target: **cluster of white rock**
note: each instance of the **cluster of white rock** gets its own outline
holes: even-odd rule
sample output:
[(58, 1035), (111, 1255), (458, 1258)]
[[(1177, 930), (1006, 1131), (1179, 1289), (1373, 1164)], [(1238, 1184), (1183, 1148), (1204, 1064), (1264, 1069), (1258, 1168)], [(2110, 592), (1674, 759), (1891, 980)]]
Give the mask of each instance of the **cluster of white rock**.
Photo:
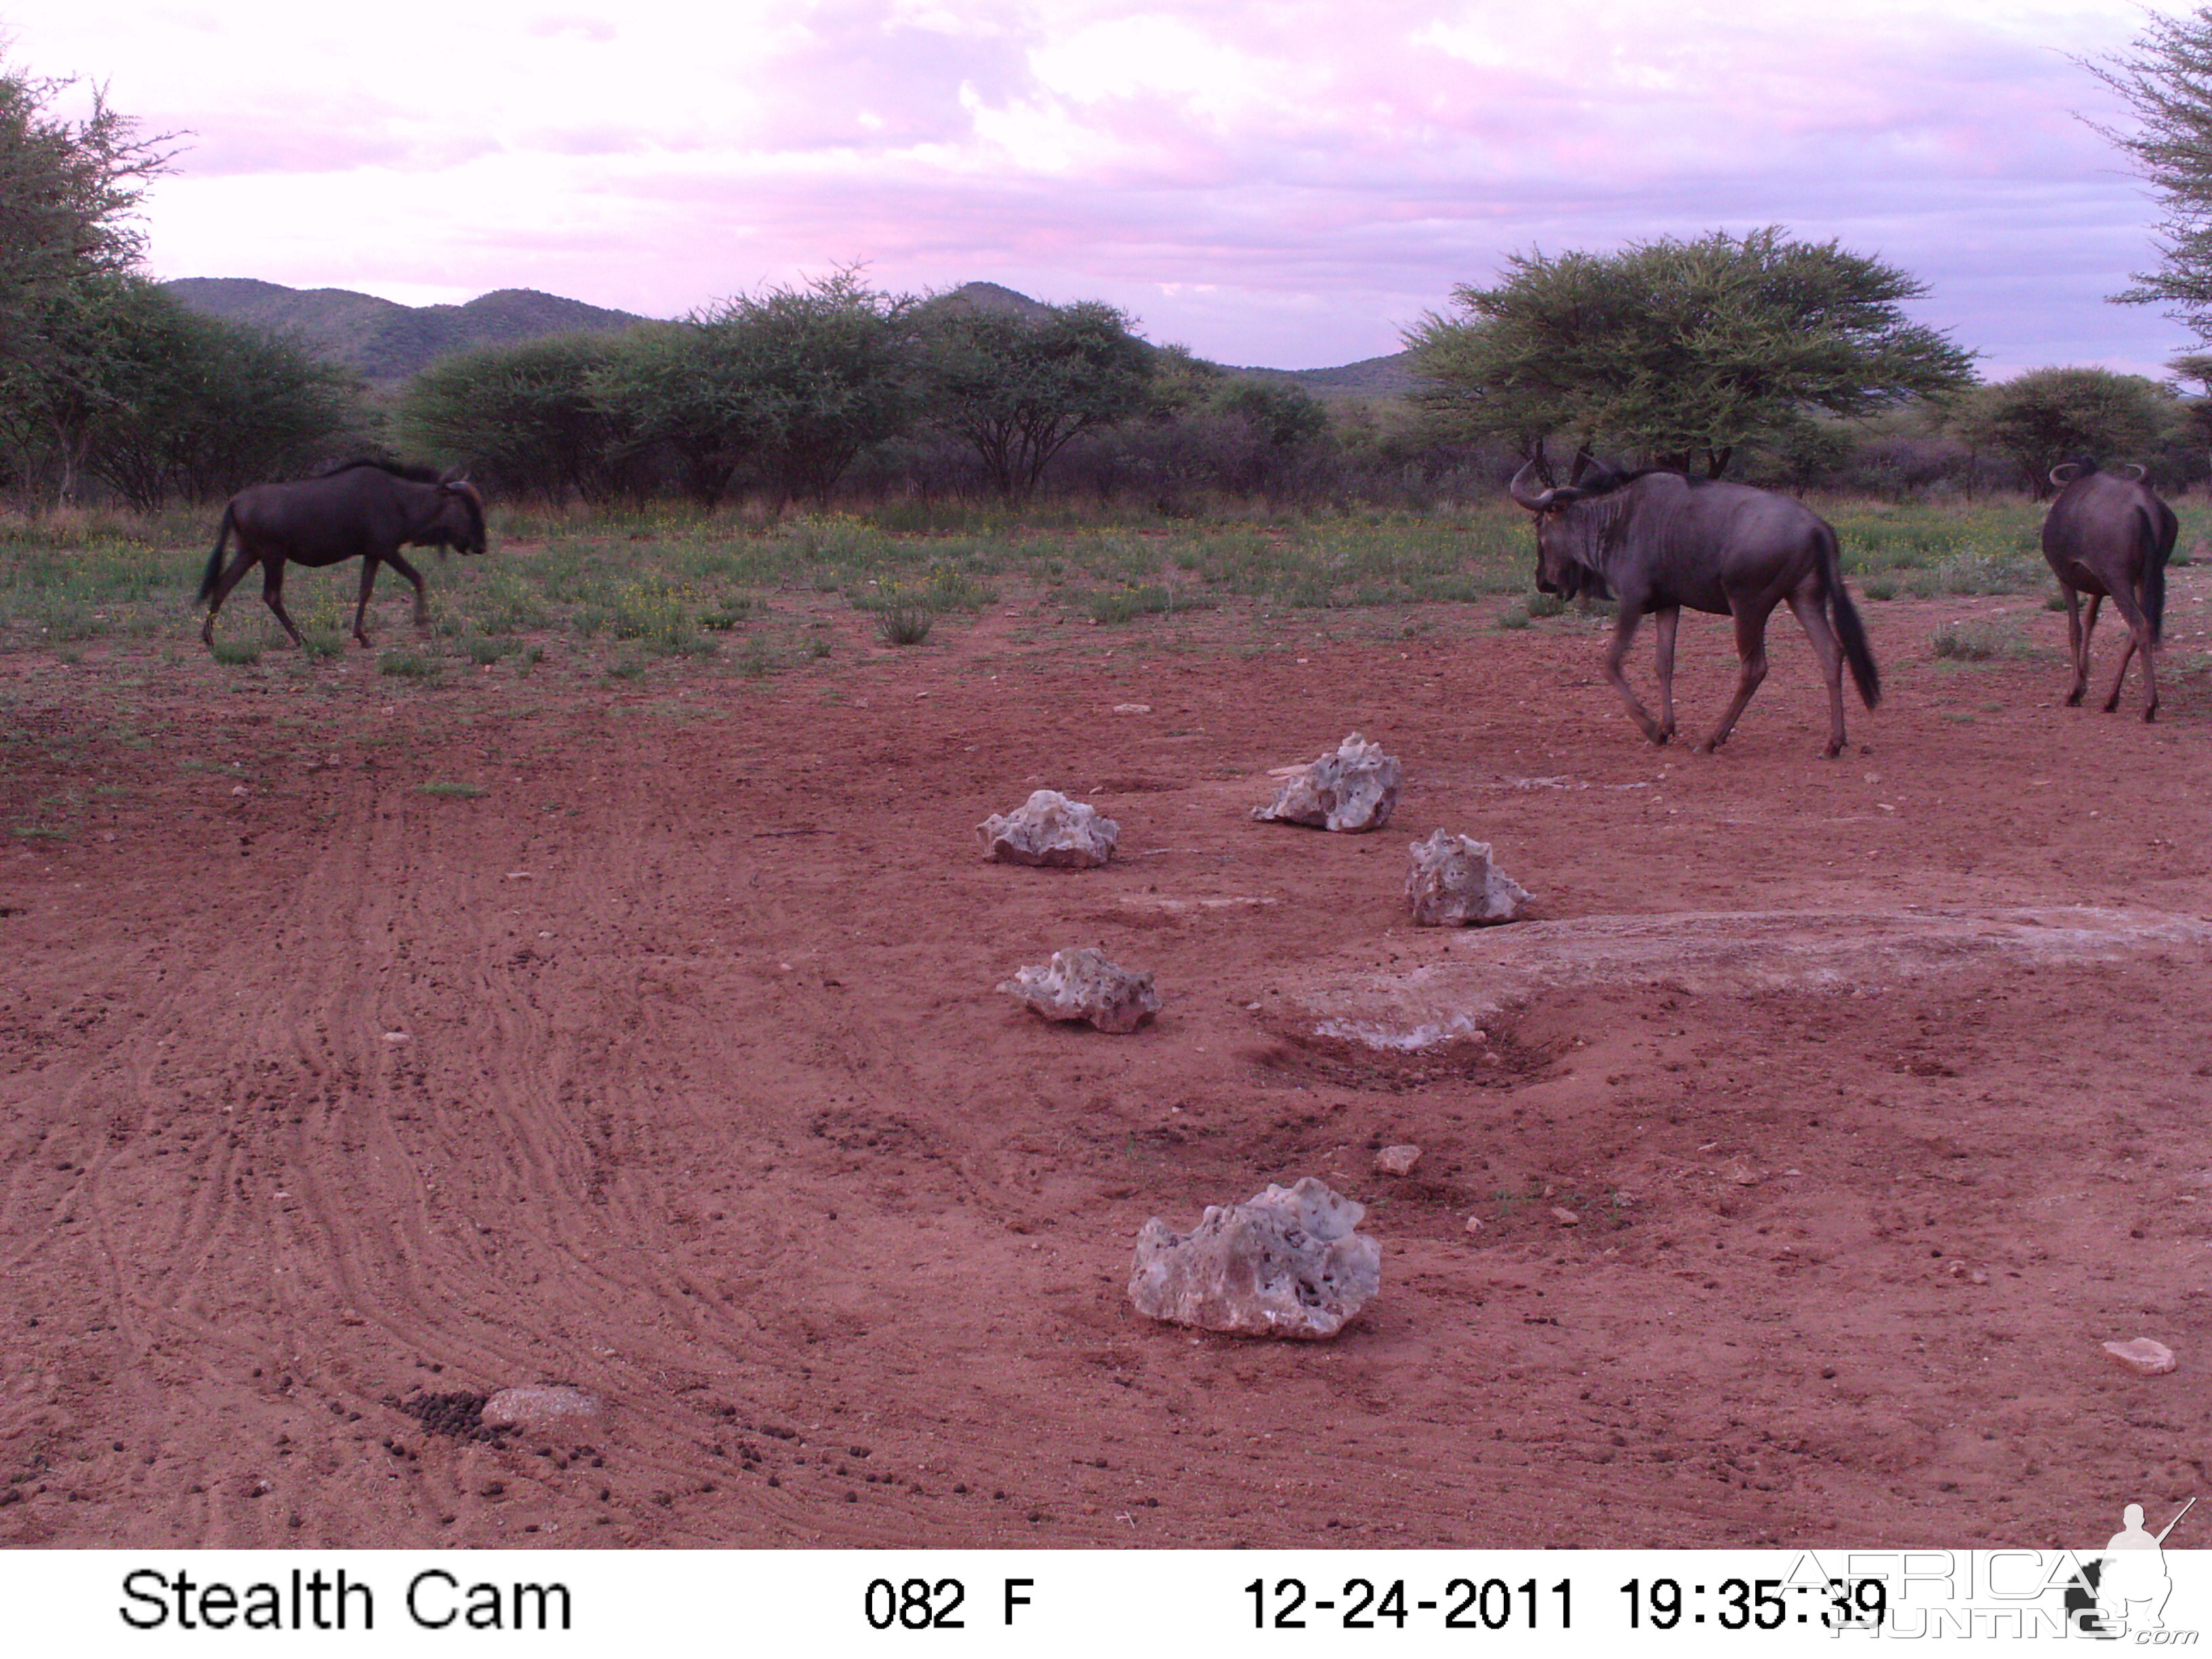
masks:
[[(1247, 1203), (1210, 1206), (1190, 1232), (1178, 1234), (1156, 1216), (1139, 1232), (1128, 1291), (1133, 1304), (1150, 1317), (1228, 1334), (1317, 1340), (1334, 1336), (1380, 1289), (1380, 1246), (1356, 1231), (1365, 1209), (1310, 1176), (1288, 1188), (1271, 1184)], [(1384, 828), (1398, 802), (1403, 771), (1397, 759), (1356, 732), (1310, 763), (1282, 769), (1275, 799), (1252, 812), (1253, 818), (1356, 834)], [(1085, 1022), (1101, 1031), (1128, 1034), (1150, 1021), (1163, 1006), (1151, 974), (1121, 968), (1096, 947), (1056, 950), (1047, 964), (1023, 967), (997, 988), (1047, 1019)], [(1523, 914), (1530, 895), (1492, 865), (1490, 845), (1440, 829), (1413, 846), (1405, 895), (1418, 925), (1473, 925), (1513, 921)], [(990, 816), (977, 830), (990, 859), (1029, 866), (1078, 869), (1103, 866), (1115, 855), (1121, 825), (1060, 792), (1040, 788), (1014, 811)], [(1377, 1154), (1377, 1173), (1410, 1176), (1420, 1151), (1401, 1145)]]

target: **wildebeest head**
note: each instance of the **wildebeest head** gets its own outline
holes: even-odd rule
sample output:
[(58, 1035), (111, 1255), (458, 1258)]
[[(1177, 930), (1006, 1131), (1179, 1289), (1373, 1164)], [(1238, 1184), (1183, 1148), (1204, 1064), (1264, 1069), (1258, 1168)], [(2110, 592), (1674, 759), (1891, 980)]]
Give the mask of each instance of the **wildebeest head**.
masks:
[(1603, 574), (1601, 553), (1604, 532), (1619, 515), (1620, 504), (1605, 499), (1625, 481), (1622, 476), (1601, 464), (1590, 467), (1581, 483), (1536, 490), (1530, 479), (1537, 464), (1533, 459), (1516, 472), (1508, 488), (1515, 502), (1534, 514), (1538, 546), (1535, 580), (1540, 592), (1567, 598), (1612, 598)]
[(412, 539), (416, 545), (450, 547), (464, 555), (483, 554), (488, 550), (488, 537), (482, 496), (460, 467), (453, 468), (438, 478), (434, 511), (428, 526)]

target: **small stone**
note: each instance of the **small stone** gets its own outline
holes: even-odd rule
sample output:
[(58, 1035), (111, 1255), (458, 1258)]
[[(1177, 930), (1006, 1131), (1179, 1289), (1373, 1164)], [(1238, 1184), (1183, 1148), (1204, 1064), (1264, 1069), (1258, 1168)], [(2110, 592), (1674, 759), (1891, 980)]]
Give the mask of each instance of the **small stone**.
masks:
[(1464, 1231), (1470, 1234), (1478, 1233), (1484, 1230), (1485, 1224), (1480, 1216), (1471, 1215), (1466, 1220)]
[(1152, 713), (1152, 705), (1138, 702), (1127, 702), (1113, 705), (1112, 712), (1123, 714), (1141, 714)]
[(1411, 1174), (1422, 1156), (1421, 1148), (1412, 1145), (1393, 1145), (1382, 1148), (1375, 1155), (1374, 1168), (1377, 1173), (1395, 1176), (1404, 1176)]
[(2126, 1341), (2108, 1341), (2102, 1345), (2103, 1350), (2124, 1368), (2139, 1376), (2149, 1376), (2172, 1372), (2177, 1367), (2177, 1359), (2172, 1350), (2159, 1341), (2145, 1337)]
[(1492, 866), (1491, 845), (1437, 829), (1425, 841), (1412, 843), (1406, 893), (1417, 926), (1486, 925), (1510, 922), (1522, 917), (1529, 897), (1528, 891)]
[(1550, 1212), (1559, 1224), (1564, 1227), (1572, 1227), (1579, 1224), (1579, 1217), (1575, 1212), (1564, 1206), (1552, 1206)]
[(1137, 1310), (1154, 1319), (1236, 1334), (1317, 1340), (1331, 1337), (1379, 1291), (1381, 1253), (1376, 1242), (1355, 1231), (1366, 1210), (1315, 1178), (1306, 1176), (1289, 1189), (1273, 1183), (1247, 1203), (1206, 1208), (1195, 1228), (1178, 1235), (1154, 1216), (1139, 1234), (1128, 1289)]
[(1084, 868), (1103, 866), (1113, 857), (1121, 826), (1092, 807), (1051, 789), (1034, 791), (1024, 805), (1009, 814), (994, 814), (976, 828), (989, 857), (999, 861), (1043, 867)]
[(483, 1405), (480, 1421), (487, 1427), (543, 1427), (599, 1414), (602, 1402), (584, 1389), (564, 1384), (511, 1386), (491, 1395)]
[(1102, 1031), (1125, 1035), (1152, 1018), (1163, 1005), (1150, 972), (1134, 972), (1115, 964), (1095, 947), (1056, 951), (1047, 966), (1025, 966), (996, 988), (1010, 994), (1045, 1018), (1065, 1021), (1085, 1020)]
[(404, 1044), (411, 1042), (411, 1037), (404, 1031), (387, 1031), (383, 1034), (383, 1041), (388, 1043), (398, 1044)]
[(1295, 823), (1348, 834), (1382, 829), (1395, 808), (1402, 780), (1400, 763), (1354, 732), (1335, 750), (1287, 775), (1271, 805), (1253, 810), (1252, 817), (1259, 821)]

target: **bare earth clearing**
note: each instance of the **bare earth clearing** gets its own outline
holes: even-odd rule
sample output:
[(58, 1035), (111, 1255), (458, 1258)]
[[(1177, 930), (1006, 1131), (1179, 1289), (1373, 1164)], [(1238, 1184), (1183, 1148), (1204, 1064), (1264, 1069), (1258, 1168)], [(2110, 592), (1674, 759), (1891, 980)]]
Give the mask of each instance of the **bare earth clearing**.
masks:
[[(2203, 566), (2177, 571), (2163, 723), (2061, 708), (2063, 620), (2017, 599), (1864, 605), (1891, 696), (1837, 763), (1815, 758), (1824, 714), (1802, 635), (1778, 622), (1774, 673), (1720, 758), (1643, 745), (1597, 677), (1598, 637), (1571, 618), (1510, 634), (1456, 606), (1425, 637), (1319, 637), (1302, 621), (1265, 653), (1249, 614), (1026, 636), (1005, 610), (894, 652), (830, 599), (836, 654), (758, 681), (691, 665), (622, 686), (497, 668), (432, 690), (377, 677), (373, 658), (254, 675), (125, 644), (0, 658), (8, 725), (0, 822), (36, 827), (71, 800), (65, 836), (15, 831), (0, 854), (0, 1531), (12, 1545), (1589, 1546), (2095, 1542), (2123, 1504), (2202, 1492), (2212, 1382), (2212, 877), (2205, 840), (2212, 704)], [(1332, 1345), (1261, 1344), (1152, 1326), (1123, 1295), (1136, 1230), (1312, 1173), (1364, 1201), (1385, 1253), (1382, 1297)], [(1353, 839), (1250, 823), (1268, 771), (1358, 729), (1404, 758), (1409, 787), (1389, 830)], [(1526, 930), (1443, 934), (1404, 925), (1406, 843), (1440, 825), (1481, 836), (1537, 897)], [(1166, 1012), (1127, 1038), (1046, 1026), (991, 988), (1074, 943), (1157, 973)], [(1117, 863), (1079, 874), (985, 865), (972, 826), (1047, 785), (1084, 794), (1124, 825)], [(421, 1399), (552, 1381), (592, 1390), (607, 1410), (562, 1431), (481, 1437)], [(1319, 1020), (1427, 1020), (1460, 996), (1488, 1037), (1402, 1054), (1312, 1034)], [(1962, 666), (1929, 657), (1936, 623), (2008, 609), (2051, 657)], [(1709, 726), (1734, 673), (1723, 625), (1685, 627), (1684, 726)], [(2137, 1379), (2098, 1349), (2142, 1334), (2176, 1350), (2179, 1372)], [(1410, 1178), (1374, 1174), (1373, 1147), (1423, 1146)]]

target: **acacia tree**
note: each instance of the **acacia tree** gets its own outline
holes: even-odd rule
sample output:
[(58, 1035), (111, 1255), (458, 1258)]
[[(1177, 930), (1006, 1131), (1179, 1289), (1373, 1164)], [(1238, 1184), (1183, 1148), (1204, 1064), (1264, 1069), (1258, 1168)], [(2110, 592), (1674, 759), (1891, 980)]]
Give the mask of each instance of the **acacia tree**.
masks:
[(1905, 272), (1829, 243), (1800, 243), (1773, 226), (1737, 238), (1724, 233), (1632, 244), (1615, 254), (1510, 255), (1506, 278), (1492, 289), (1456, 288), (1453, 319), (1431, 313), (1405, 337), (1425, 388), (1418, 397), (1436, 426), (1455, 438), (1502, 437), (1530, 453), (1547, 434), (1564, 433), (1584, 448), (1605, 442), (1630, 446), (1663, 464), (1721, 477), (1740, 447), (1801, 441), (1816, 415), (1862, 416), (1911, 398), (1950, 394), (1972, 384), (1972, 354), (1905, 315), (1900, 305), (1927, 289)]
[(2134, 275), (2135, 286), (2112, 297), (2120, 303), (2164, 303), (2203, 341), (2212, 342), (2212, 9), (2202, 9), (2185, 17), (2151, 14), (2131, 57), (2083, 64), (2121, 97), (2141, 124), (2133, 132), (2089, 124), (2126, 154), (2162, 209), (2153, 241), (2160, 258), (2158, 270)]
[(256, 328), (193, 313), (150, 282), (131, 276), (116, 284), (100, 316), (102, 366), (97, 397), (83, 403), (86, 468), (135, 507), (156, 508), (173, 496), (201, 501), (226, 495), (258, 479), (295, 474), (333, 458), (339, 445), (359, 446), (363, 414), (360, 379), (352, 371), (315, 359), (290, 340)]
[(119, 283), (138, 265), (144, 234), (134, 218), (146, 184), (168, 164), (164, 138), (140, 139), (134, 123), (107, 107), (102, 90), (93, 88), (88, 115), (75, 121), (53, 113), (52, 106), (73, 83), (0, 67), (0, 416), (17, 441), (16, 471), (45, 474), (52, 490), (64, 500), (73, 495), (88, 453), (89, 420), (104, 397), (111, 368), (109, 315)]
[(2028, 371), (1960, 400), (1953, 416), (1953, 429), (1972, 444), (1999, 451), (2021, 469), (2022, 482), (2038, 498), (2051, 493), (2050, 470), (2074, 458), (2153, 459), (2155, 448), (2184, 419), (2184, 411), (2172, 388), (2145, 378), (2092, 367), (2053, 367)]
[(916, 411), (917, 394), (912, 347), (913, 300), (873, 290), (856, 266), (847, 266), (799, 287), (777, 287), (726, 301), (690, 319), (688, 340), (692, 354), (688, 396), (694, 408), (712, 417), (718, 442), (750, 447), (784, 501), (802, 494), (823, 503), (861, 450), (903, 432)]
[(410, 441), (512, 489), (558, 502), (575, 495), (595, 504), (647, 494), (650, 482), (635, 433), (623, 410), (611, 408), (596, 394), (597, 378), (617, 349), (613, 336), (572, 334), (482, 348), (434, 362), (410, 381), (399, 404), (399, 429)]
[(1042, 307), (1035, 313), (939, 301), (924, 312), (923, 356), (930, 418), (975, 451), (994, 489), (1006, 500), (1025, 499), (1034, 492), (1048, 465), (1077, 436), (1146, 412), (1151, 408), (1154, 350), (1134, 335), (1127, 313), (1100, 301)]

